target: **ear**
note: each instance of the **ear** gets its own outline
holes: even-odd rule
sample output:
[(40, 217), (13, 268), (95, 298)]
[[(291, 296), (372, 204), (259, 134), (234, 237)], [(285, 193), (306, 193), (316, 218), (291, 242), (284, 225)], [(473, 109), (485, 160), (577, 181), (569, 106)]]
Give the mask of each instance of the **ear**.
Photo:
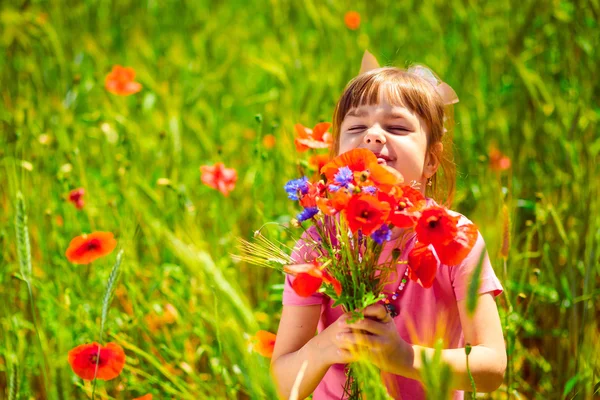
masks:
[(441, 161), (441, 156), (443, 152), (443, 146), (442, 142), (438, 142), (433, 145), (431, 149), (428, 153), (426, 158), (424, 167), (423, 174), (425, 178), (429, 178), (433, 176), (436, 172), (440, 165)]

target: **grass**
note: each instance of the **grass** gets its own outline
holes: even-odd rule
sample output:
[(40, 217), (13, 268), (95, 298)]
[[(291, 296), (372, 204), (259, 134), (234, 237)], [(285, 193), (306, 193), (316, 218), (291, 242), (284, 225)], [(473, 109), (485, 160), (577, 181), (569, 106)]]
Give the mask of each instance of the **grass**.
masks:
[[(76, 345), (97, 340), (105, 288), (116, 253), (86, 267), (70, 264), (63, 255), (72, 237), (99, 229), (113, 232), (126, 255), (104, 338), (120, 343), (127, 352), (127, 367), (117, 380), (97, 383), (96, 397), (128, 399), (152, 392), (156, 398), (275, 398), (267, 360), (248, 351), (247, 338), (260, 329), (275, 331), (279, 320), (282, 276), (274, 271), (237, 263), (229, 256), (239, 237), (248, 238), (267, 221), (287, 222), (297, 212), (281, 190), (285, 182), (300, 175), (306, 157), (293, 149), (293, 125), (330, 121), (334, 106), (346, 82), (356, 74), (366, 47), (384, 64), (403, 65), (408, 61), (424, 62), (457, 91), (455, 152), (460, 177), (454, 207), (478, 224), (505, 292), (498, 300), (510, 362), (503, 386), (492, 398), (591, 398), (600, 390), (600, 365), (594, 355), (600, 347), (599, 319), (600, 227), (600, 159), (597, 34), (600, 3), (595, 0), (581, 6), (567, 1), (484, 2), (372, 2), (353, 5), (363, 18), (359, 31), (346, 29), (342, 15), (351, 8), (347, 3), (285, 0), (239, 2), (36, 1), (14, 0), (0, 4), (0, 266), (0, 393), (12, 399), (29, 397), (63, 399), (90, 397), (92, 388), (80, 383), (67, 364), (67, 352)], [(239, 182), (228, 198), (200, 183), (199, 166), (220, 161), (238, 170)], [(104, 90), (104, 78), (115, 63), (134, 67), (144, 90), (130, 97), (117, 97)], [(19, 190), (27, 210), (31, 264), (30, 281), (24, 283), (15, 231)], [(505, 173), (489, 168), (489, 149), (493, 144), (510, 157), (513, 166)], [(178, 311), (176, 321), (150, 328), (148, 317), (164, 315), (167, 305)], [(65, 198), (76, 187), (85, 187), (85, 207), (78, 212)], [(505, 206), (510, 220), (511, 248), (502, 253)], [(261, 145), (264, 134), (274, 134), (278, 143), (272, 150)], [(159, 178), (169, 179), (169, 185), (157, 184)]]

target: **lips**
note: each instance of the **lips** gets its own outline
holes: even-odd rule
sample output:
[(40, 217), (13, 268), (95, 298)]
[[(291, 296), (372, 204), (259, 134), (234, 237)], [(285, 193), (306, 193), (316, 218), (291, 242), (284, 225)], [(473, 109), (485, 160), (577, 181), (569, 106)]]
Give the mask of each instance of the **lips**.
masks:
[(376, 155), (378, 164), (383, 165), (390, 163), (392, 161), (394, 161), (391, 158), (385, 155), (381, 154), (374, 154)]

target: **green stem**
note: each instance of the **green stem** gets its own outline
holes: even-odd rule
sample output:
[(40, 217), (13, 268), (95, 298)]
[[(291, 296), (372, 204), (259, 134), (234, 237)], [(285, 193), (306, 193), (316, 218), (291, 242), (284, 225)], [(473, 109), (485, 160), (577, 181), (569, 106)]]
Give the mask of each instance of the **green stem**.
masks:
[(465, 347), (466, 359), (466, 364), (467, 370), (471, 383), (472, 388), (473, 390), (471, 394), (471, 399), (476, 399), (476, 391), (477, 393), (475, 382), (470, 370), (469, 361), (469, 355), (471, 351), (472, 347), (468, 342)]

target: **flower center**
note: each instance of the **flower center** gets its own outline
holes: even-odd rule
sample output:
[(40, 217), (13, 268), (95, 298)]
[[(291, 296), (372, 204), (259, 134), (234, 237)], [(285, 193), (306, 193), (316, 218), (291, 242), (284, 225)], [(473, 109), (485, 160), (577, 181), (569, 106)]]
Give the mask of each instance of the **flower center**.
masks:
[(87, 250), (90, 251), (95, 250), (101, 247), (101, 243), (100, 242), (98, 239), (92, 239), (94, 240), (90, 240), (87, 244)]
[(433, 219), (429, 221), (428, 224), (431, 229), (433, 229), (437, 226), (439, 221)]

